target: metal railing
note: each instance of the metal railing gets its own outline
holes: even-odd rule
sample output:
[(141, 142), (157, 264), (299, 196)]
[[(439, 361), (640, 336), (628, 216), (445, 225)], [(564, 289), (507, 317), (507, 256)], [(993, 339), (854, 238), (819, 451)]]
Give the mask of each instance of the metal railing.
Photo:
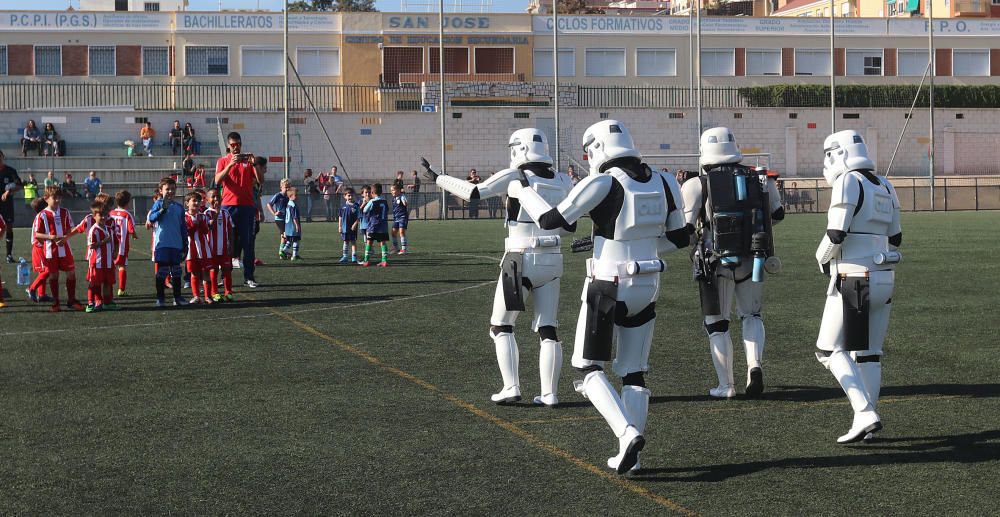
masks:
[[(950, 211), (977, 210), (1000, 210), (1000, 176), (963, 176), (959, 177), (935, 178), (935, 206), (937, 210)], [(784, 180), (779, 191), (788, 212), (825, 212), (829, 206), (831, 189), (823, 178), (790, 178)], [(903, 211), (930, 211), (930, 178), (895, 177), (890, 179), (899, 199)]]
[[(17, 111), (121, 107), (142, 111), (276, 112), (284, 109), (284, 90), (281, 84), (190, 84), (0, 83), (0, 111)], [(420, 111), (423, 100), (421, 83), (370, 85), (291, 85), (289, 109), (295, 112), (310, 112), (307, 96), (311, 98), (319, 112), (383, 112)], [(590, 86), (564, 84), (559, 86), (561, 106), (601, 108), (688, 108), (695, 106), (695, 91), (688, 87), (637, 85)], [(709, 108), (757, 108), (830, 107), (829, 86), (786, 84), (761, 87), (710, 87), (702, 89), (702, 106)], [(528, 106), (552, 105), (553, 89), (538, 89), (539, 83), (524, 82), (522, 76), (512, 75), (496, 81), (475, 81), (468, 95), (449, 93), (467, 104), (469, 96), (481, 98), (479, 105)], [(913, 85), (887, 86), (841, 85), (835, 90), (839, 108), (908, 108), (913, 102), (917, 87)], [(1000, 107), (1000, 86), (940, 86), (940, 107)], [(917, 108), (927, 104), (925, 88), (917, 98)], [(496, 98), (500, 104), (490, 104), (490, 98)], [(523, 90), (532, 94), (510, 94)], [(413, 73), (416, 79), (425, 76)]]

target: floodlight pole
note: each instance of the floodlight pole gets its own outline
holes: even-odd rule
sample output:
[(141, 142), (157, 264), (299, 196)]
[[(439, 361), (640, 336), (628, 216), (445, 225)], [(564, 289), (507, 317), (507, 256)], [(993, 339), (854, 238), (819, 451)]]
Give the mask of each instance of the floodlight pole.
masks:
[(290, 176), (290, 159), (289, 136), (289, 103), (290, 99), (288, 70), (289, 66), (288, 43), (289, 35), (288, 0), (285, 0), (283, 26), (283, 91), (284, 95), (283, 126), (283, 146), (284, 176), (287, 180)]
[[(444, 0), (439, 0), (439, 92), (440, 96), (439, 101), (439, 115), (441, 140), (440, 144), (441, 164), (440, 174), (447, 174), (446, 151), (446, 121), (445, 114), (446, 110), (445, 103), (445, 70), (444, 33)], [(440, 219), (446, 219), (446, 193), (442, 188), (441, 192), (440, 209)]]
[(696, 18), (697, 30), (697, 84), (696, 95), (697, 129), (696, 142), (699, 142), (702, 130), (702, 74), (702, 35), (701, 16), (702, 0), (696, 0), (697, 6)]
[(936, 74), (936, 63), (934, 47), (934, 38), (932, 1), (929, 0), (926, 2), (928, 14), (928, 50), (931, 70), (929, 76), (929, 166), (930, 188), (930, 203), (931, 211), (934, 211), (936, 207), (935, 194), (935, 144), (934, 91), (934, 78)]
[[(830, 110), (831, 130), (831, 134), (836, 132), (836, 126), (835, 109), (836, 105), (835, 90), (836, 81), (835, 80), (836, 75), (835, 56), (835, 7), (834, 0), (829, 0), (830, 10), (830, 59), (831, 63), (830, 76), (830, 96), (831, 106)], [(846, 52), (845, 54), (845, 75), (846, 73)]]
[(552, 0), (553, 20), (553, 50), (554, 72), (554, 114), (555, 148), (554, 163), (556, 172), (560, 172), (560, 124), (559, 79), (559, 71), (558, 54), (559, 50), (558, 35), (558, 23), (557, 0)]

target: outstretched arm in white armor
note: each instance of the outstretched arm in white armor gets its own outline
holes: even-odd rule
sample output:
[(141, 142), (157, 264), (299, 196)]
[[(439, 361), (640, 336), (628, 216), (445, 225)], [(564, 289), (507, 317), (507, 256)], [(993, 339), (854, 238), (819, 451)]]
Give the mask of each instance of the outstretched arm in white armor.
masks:
[(681, 193), (681, 189), (673, 175), (661, 175), (662, 179), (667, 190), (666, 195), (673, 199), (676, 207), (668, 213), (665, 226), (665, 233), (658, 240), (657, 245), (659, 253), (669, 253), (688, 246), (690, 242), (690, 236), (693, 232), (694, 226), (686, 223), (686, 204)]
[(858, 179), (849, 174), (842, 174), (834, 183), (831, 194), (831, 202), (828, 214), (827, 230), (816, 252), (816, 258), (821, 268), (825, 273), (825, 265), (836, 256), (851, 224), (855, 208), (858, 204), (861, 193), (861, 186)]
[(458, 178), (434, 171), (427, 160), (422, 158), (422, 165), (426, 170), (426, 175), (436, 183), (442, 189), (466, 201), (494, 197), (506, 194), (509, 183), (520, 178), (521, 172), (517, 169), (506, 169), (491, 175), (489, 179), (479, 184), (474, 184)]
[(577, 184), (557, 207), (553, 207), (535, 191), (529, 188), (525, 188), (519, 183), (513, 188), (521, 205), (532, 219), (536, 221), (540, 228), (547, 230), (562, 228), (569, 230), (578, 219), (598, 206), (610, 192), (613, 178), (604, 174), (589, 176)]

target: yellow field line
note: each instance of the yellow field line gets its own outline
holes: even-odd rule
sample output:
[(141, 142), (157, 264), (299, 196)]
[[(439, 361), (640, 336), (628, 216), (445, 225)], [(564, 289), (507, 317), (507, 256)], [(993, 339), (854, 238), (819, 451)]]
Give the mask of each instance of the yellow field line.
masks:
[(284, 313), (271, 310), (271, 313), (291, 323), (304, 331), (332, 344), (343, 351), (358, 357), (381, 369), (411, 382), (431, 392), (458, 407), (509, 432), (540, 449), (565, 460), (585, 471), (598, 476), (667, 509), (682, 515), (695, 516), (699, 514), (668, 498), (658, 495), (630, 480), (612, 473), (606, 469), (602, 469), (575, 456), (569, 452), (546, 442), (512, 422), (493, 415), (473, 405), (410, 373), (382, 362), (379, 358), (325, 333)]
[(562, 422), (570, 422), (585, 421), (600, 420), (604, 417), (598, 416), (574, 416), (572, 417), (561, 417), (546, 419), (528, 419), (511, 421), (513, 423), (518, 425), (535, 424), (542, 424)]

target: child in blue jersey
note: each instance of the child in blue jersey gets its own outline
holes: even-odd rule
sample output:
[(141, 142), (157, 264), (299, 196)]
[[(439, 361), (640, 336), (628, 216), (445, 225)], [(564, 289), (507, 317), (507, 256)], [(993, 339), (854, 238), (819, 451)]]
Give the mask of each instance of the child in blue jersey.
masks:
[(397, 183), (391, 186), (393, 224), (391, 230), (391, 235), (393, 247), (393, 251), (401, 255), (407, 254), (407, 241), (406, 232), (408, 224), (408, 200), (406, 195), (402, 193), (402, 187)]
[(176, 181), (168, 176), (160, 181), (158, 190), (161, 197), (153, 205), (149, 214), (149, 222), (154, 225), (153, 239), (155, 243), (153, 258), (156, 264), (156, 279), (157, 307), (165, 307), (166, 279), (170, 276), (174, 299), (174, 305), (186, 305), (187, 301), (181, 297), (181, 264), (185, 260), (187, 244), (187, 230), (185, 222), (185, 210), (180, 204), (174, 201), (176, 190)]
[(377, 183), (372, 186), (372, 198), (367, 202), (362, 210), (363, 218), (367, 223), (367, 234), (364, 258), (360, 265), (368, 267), (373, 243), (378, 242), (381, 249), (382, 259), (378, 267), (388, 267), (387, 259), (388, 255), (389, 225), (388, 219), (390, 214), (388, 203), (381, 197), (382, 191), (382, 185)]
[[(367, 242), (367, 235), (368, 231), (367, 226), (367, 217), (363, 214), (362, 210), (371, 198), (371, 187), (367, 184), (363, 184), (361, 190), (361, 199), (359, 205), (358, 236), (362, 242)], [(357, 264), (361, 264), (360, 260)]]
[[(344, 193), (344, 204), (339, 208), (338, 219), (339, 230), (342, 243), (342, 256), (339, 263), (357, 262), (357, 251), (356, 244), (358, 232), (359, 208), (354, 199), (355, 191), (351, 188), (347, 188)], [(350, 258), (347, 254), (350, 249)]]
[(299, 249), (301, 237), (301, 223), (299, 210), (296, 203), (297, 199), (297, 189), (293, 187), (286, 190), (288, 201), (285, 211), (285, 225), (283, 230), (284, 240), (283, 247), (281, 251), (281, 256), (286, 256), (290, 247), (291, 249), (291, 261), (301, 260), (299, 253)]
[(279, 233), (280, 239), (278, 256), (281, 260), (288, 258), (284, 251), (286, 248), (285, 244), (286, 212), (286, 208), (289, 202), (289, 197), (287, 193), (289, 186), (289, 180), (287, 178), (280, 180), (280, 189), (278, 193), (274, 194), (267, 204), (267, 209), (271, 212), (275, 219), (275, 223)]

